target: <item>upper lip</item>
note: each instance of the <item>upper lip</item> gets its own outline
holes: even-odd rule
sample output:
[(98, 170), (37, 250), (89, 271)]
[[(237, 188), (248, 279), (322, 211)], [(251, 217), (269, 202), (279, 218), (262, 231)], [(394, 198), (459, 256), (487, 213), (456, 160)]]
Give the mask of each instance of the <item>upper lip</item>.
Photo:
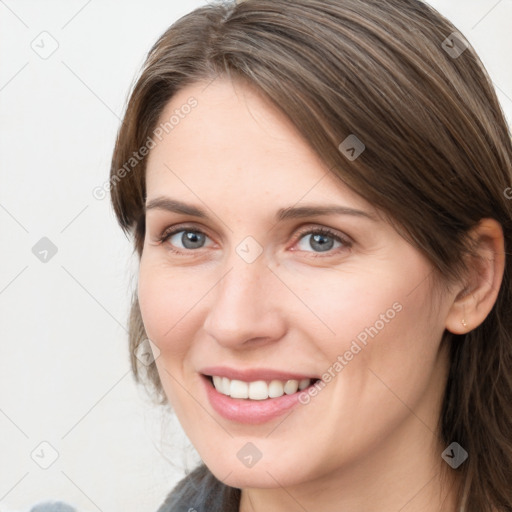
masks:
[(258, 368), (238, 369), (221, 366), (217, 366), (213, 367), (206, 367), (201, 369), (200, 373), (209, 376), (216, 376), (229, 378), (231, 380), (238, 380), (248, 382), (252, 382), (260, 380), (268, 381), (275, 380), (285, 381), (290, 380), (317, 379), (318, 377), (308, 375), (271, 369), (263, 368)]

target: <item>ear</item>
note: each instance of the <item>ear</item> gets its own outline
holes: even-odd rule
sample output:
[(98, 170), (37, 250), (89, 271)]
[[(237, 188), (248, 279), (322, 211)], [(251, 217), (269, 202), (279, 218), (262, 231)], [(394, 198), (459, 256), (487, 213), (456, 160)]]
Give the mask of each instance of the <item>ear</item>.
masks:
[(445, 326), (447, 330), (455, 334), (464, 334), (478, 327), (486, 318), (495, 304), (502, 281), (505, 264), (504, 239), (501, 225), (495, 219), (482, 219), (469, 233), (474, 242), (474, 255), (469, 257), (467, 279), (455, 298), (447, 316)]

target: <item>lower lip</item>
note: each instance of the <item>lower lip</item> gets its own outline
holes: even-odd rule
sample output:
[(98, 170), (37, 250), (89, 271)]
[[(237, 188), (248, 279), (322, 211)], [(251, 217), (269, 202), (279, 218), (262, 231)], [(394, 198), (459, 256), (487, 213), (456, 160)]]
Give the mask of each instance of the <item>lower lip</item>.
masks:
[(205, 385), (208, 398), (213, 409), (220, 415), (226, 419), (240, 423), (251, 424), (259, 424), (268, 422), (282, 415), (299, 403), (299, 394), (307, 390), (302, 390), (290, 395), (286, 395), (276, 398), (270, 398), (263, 400), (237, 399), (232, 398), (217, 391), (208, 377), (202, 376)]

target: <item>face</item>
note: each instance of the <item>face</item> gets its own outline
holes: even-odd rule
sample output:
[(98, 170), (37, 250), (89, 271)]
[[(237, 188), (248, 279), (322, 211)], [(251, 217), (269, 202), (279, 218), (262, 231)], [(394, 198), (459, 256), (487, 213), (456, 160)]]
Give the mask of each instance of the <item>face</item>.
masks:
[(197, 103), (150, 152), (147, 169), (146, 233), (140, 267), (138, 295), (147, 335), (161, 352), (156, 362), (163, 388), (183, 428), (203, 460), (217, 477), (236, 487), (261, 487), (292, 486), (367, 465), (386, 467), (390, 457), (403, 457), (397, 446), (405, 441), (431, 448), (447, 371), (447, 356), (439, 347), (451, 299), (434, 288), (431, 265), (367, 202), (336, 178), (283, 115), (248, 86), (220, 80), (188, 86), (174, 97), (160, 117), (163, 123), (194, 98)]

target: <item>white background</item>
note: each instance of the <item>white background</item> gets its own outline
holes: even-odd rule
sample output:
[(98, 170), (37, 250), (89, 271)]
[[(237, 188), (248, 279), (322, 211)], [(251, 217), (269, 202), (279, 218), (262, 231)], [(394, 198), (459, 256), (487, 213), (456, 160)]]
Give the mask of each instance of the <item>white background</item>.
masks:
[[(171, 423), (164, 409), (151, 404), (143, 389), (136, 388), (130, 373), (125, 326), (136, 267), (130, 244), (117, 226), (107, 198), (97, 201), (91, 191), (106, 182), (113, 145), (128, 90), (151, 44), (175, 19), (205, 2), (200, 1), (153, 0), (116, 2), (112, 0), (0, 0), (0, 495), (0, 512), (29, 510), (31, 504), (51, 498), (67, 501), (82, 511), (155, 511), (182, 473), (184, 437), (175, 423)], [(509, 121), (512, 117), (512, 0), (432, 0), (431, 4), (452, 20), (477, 49), (491, 76)], [(31, 249), (42, 237), (48, 237), (59, 250), (47, 263), (40, 262)], [(58, 43), (57, 51), (44, 60), (30, 47), (45, 37), (45, 48)], [(59, 455), (55, 463), (45, 471), (31, 457), (31, 452), (41, 464), (49, 463), (54, 449)], [(46, 30), (57, 43), (40, 33)]]

